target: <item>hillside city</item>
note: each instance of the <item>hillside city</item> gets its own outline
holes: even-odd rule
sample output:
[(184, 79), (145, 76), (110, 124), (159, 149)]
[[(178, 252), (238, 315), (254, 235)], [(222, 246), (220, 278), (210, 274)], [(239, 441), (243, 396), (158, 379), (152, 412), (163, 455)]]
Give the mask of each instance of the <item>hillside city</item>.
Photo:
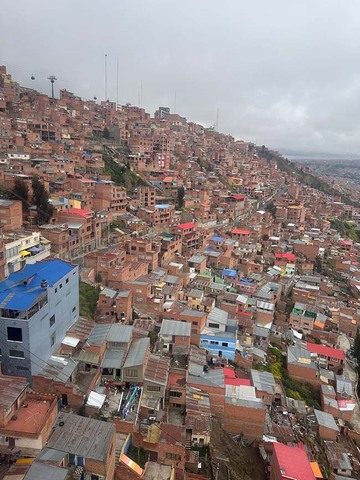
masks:
[(360, 477), (360, 420), (357, 361), (360, 357), (360, 204), (353, 193), (285, 159), (278, 153), (190, 121), (162, 106), (152, 115), (139, 106), (108, 101), (86, 100), (64, 89), (51, 96), (18, 84), (4, 66), (0, 66), (0, 315), (0, 459), (0, 478), (32, 480), (209, 480), (352, 480)]

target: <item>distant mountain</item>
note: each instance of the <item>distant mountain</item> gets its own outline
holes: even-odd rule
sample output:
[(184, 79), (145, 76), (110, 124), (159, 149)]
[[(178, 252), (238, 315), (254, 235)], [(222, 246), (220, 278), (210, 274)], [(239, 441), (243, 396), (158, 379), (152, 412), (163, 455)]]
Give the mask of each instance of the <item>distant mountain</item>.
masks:
[(322, 152), (301, 152), (293, 150), (285, 149), (278, 149), (279, 152), (285, 157), (291, 160), (328, 160), (332, 161), (341, 160), (360, 160), (360, 155), (356, 154), (338, 154)]

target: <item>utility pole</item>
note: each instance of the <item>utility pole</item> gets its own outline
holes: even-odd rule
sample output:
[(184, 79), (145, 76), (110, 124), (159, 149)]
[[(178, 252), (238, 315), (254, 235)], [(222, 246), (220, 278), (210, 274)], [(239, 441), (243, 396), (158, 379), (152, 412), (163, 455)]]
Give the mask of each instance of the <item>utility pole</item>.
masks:
[(52, 99), (54, 99), (54, 83), (57, 79), (56, 76), (52, 75), (51, 74), (48, 78), (48, 80), (50, 80), (52, 88)]
[(107, 97), (107, 54), (105, 54), (104, 63), (104, 84), (105, 82), (104, 88), (105, 100), (106, 102), (108, 98)]
[(215, 129), (218, 133), (219, 121), (219, 107), (217, 110), (216, 121), (215, 125)]
[(215, 480), (218, 480), (219, 470), (219, 465), (220, 467), (219, 463), (217, 463), (216, 468)]
[(119, 91), (119, 66), (118, 57), (117, 59), (117, 70), (116, 87), (116, 101), (117, 105), (119, 101), (118, 95)]

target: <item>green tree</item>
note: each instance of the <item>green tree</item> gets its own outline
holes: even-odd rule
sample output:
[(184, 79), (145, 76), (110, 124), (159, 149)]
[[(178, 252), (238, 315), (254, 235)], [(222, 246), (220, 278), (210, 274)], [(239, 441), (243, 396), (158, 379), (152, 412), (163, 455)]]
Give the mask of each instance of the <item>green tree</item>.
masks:
[(178, 195), (177, 200), (178, 206), (179, 208), (183, 208), (184, 204), (185, 190), (183, 186), (180, 186), (178, 189)]
[(102, 277), (100, 273), (98, 272), (95, 276), (95, 282), (97, 283), (101, 283), (102, 281)]
[(108, 139), (110, 138), (110, 132), (108, 128), (107, 127), (106, 125), (103, 131), (103, 138)]
[(15, 181), (13, 189), (9, 192), (9, 196), (13, 199), (19, 200), (23, 203), (22, 204), (23, 211), (28, 211), (29, 209), (29, 188), (27, 184), (22, 180), (20, 178), (16, 178)]
[(353, 349), (355, 358), (359, 367), (360, 367), (360, 329), (358, 329), (354, 341)]
[(37, 209), (37, 220), (39, 225), (43, 224), (48, 222), (52, 216), (53, 212), (53, 208), (49, 201), (49, 195), (43, 183), (39, 179), (38, 177), (34, 176), (32, 180), (33, 198), (33, 203)]

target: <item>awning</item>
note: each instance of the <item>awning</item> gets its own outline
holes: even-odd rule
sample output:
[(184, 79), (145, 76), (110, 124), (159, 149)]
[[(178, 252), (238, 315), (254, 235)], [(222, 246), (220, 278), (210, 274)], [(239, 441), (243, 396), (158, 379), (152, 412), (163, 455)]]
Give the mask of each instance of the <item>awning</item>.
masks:
[(90, 406), (95, 407), (101, 409), (105, 401), (106, 397), (106, 395), (98, 393), (94, 391), (91, 391), (90, 393), (87, 401), (86, 406)]
[(26, 250), (24, 250), (20, 252), (22, 258), (23, 257), (30, 256), (31, 254), (32, 253)]

